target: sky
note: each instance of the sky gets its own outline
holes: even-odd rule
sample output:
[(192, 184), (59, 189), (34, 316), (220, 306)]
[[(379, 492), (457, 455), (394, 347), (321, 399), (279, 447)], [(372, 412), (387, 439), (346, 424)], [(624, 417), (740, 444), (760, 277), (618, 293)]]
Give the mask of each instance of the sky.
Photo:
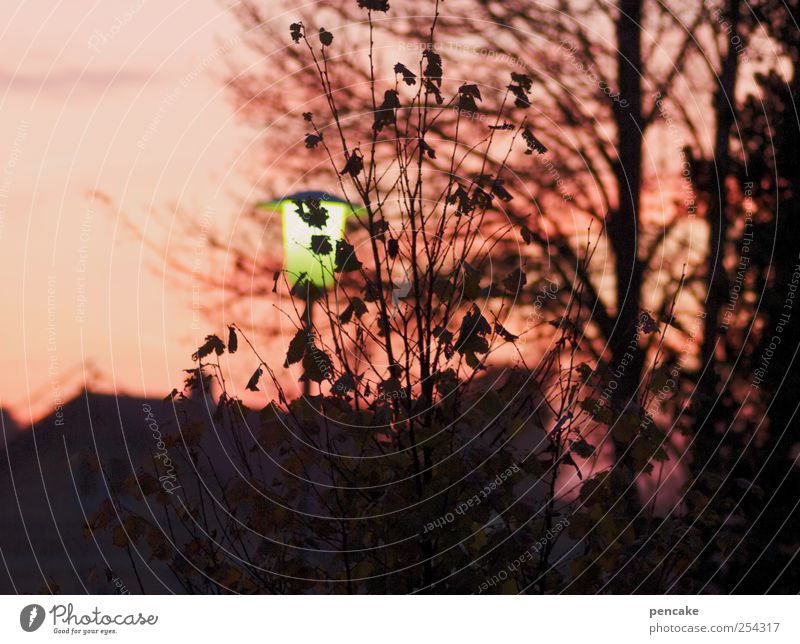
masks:
[(180, 381), (180, 369), (185, 366), (199, 331), (191, 331), (192, 296), (158, 271), (143, 243), (118, 214), (123, 212), (139, 231), (173, 231), (171, 205), (220, 213), (228, 207), (226, 184), (243, 162), (240, 152), (252, 135), (234, 114), (220, 81), (226, 57), (236, 48), (238, 27), (217, 0), (196, 0), (162, 3), (151, 0), (19, 0), (6, 9), (0, 32), (0, 114), (0, 264), (5, 296), (0, 324), (4, 344), (0, 386), (0, 402), (23, 424), (69, 399), (85, 385), (103, 390), (162, 396)]
[[(185, 0), (167, 3), (141, 0), (19, 0), (0, 25), (0, 110), (0, 271), (5, 298), (0, 324), (4, 345), (0, 385), (0, 403), (23, 425), (64, 403), (84, 387), (101, 391), (161, 397), (181, 383), (182, 370), (205, 334), (224, 329), (198, 320), (197, 295), (164, 267), (164, 257), (181, 244), (200, 249), (180, 258), (201, 273), (215, 270), (202, 247), (203, 230), (189, 240), (176, 224), (176, 212), (198, 213), (197, 220), (225, 228), (235, 224), (241, 205), (275, 195), (262, 195), (246, 179), (261, 174), (249, 154), (264, 132), (254, 132), (238, 119), (223, 82), (227, 62), (241, 50), (241, 31), (221, 0)], [(232, 185), (244, 177), (245, 201), (236, 203), (230, 198)], [(271, 252), (270, 244), (260, 244), (261, 252)]]

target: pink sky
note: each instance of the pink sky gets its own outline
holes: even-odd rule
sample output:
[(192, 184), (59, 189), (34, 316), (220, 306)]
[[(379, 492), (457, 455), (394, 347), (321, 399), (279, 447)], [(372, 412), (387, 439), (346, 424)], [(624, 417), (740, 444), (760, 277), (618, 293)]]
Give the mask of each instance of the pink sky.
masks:
[[(83, 385), (84, 365), (94, 365), (102, 375), (100, 388), (162, 396), (180, 380), (180, 371), (205, 327), (192, 330), (192, 293), (182, 292), (152, 270), (153, 260), (113, 213), (121, 209), (144, 231), (169, 229), (170, 221), (152, 222), (153, 215), (170, 218), (169, 203), (229, 215), (226, 190), (241, 161), (238, 155), (253, 137), (234, 118), (218, 79), (222, 72), (226, 41), (237, 36), (237, 27), (216, 0), (162, 3), (151, 0), (21, 0), (7, 8), (0, 34), (4, 55), (0, 67), (0, 97), (3, 119), (0, 128), (0, 259), (5, 297), (0, 327), (4, 341), (3, 369), (0, 373), (0, 402), (23, 423), (71, 397)], [(113, 197), (113, 207), (89, 197), (95, 189)]]
[[(5, 342), (0, 384), (0, 405), (11, 409), (20, 422), (27, 422), (73, 396), (88, 378), (92, 388), (162, 397), (179, 383), (190, 355), (207, 332), (223, 332), (220, 321), (196, 324), (192, 290), (158, 274), (159, 257), (123, 224), (117, 213), (124, 212), (150, 244), (174, 250), (176, 240), (202, 249), (200, 230), (195, 240), (181, 237), (173, 225), (173, 205), (207, 219), (212, 227), (231, 229), (240, 214), (228, 196), (233, 185), (251, 203), (266, 196), (241, 179), (270, 169), (253, 167), (250, 146), (263, 144), (263, 139), (237, 121), (221, 82), (226, 57), (238, 51), (240, 30), (219, 0), (189, 0), (168, 4), (147, 0), (20, 0), (6, 16), (0, 34), (4, 56), (0, 64), (0, 97), (3, 119), (0, 128), (0, 260), (6, 298), (0, 329)], [(198, 272), (213, 270), (202, 250), (183, 261), (198, 262)], [(262, 239), (259, 252), (273, 253), (273, 245)], [(110, 197), (111, 203), (91, 198), (97, 190)]]

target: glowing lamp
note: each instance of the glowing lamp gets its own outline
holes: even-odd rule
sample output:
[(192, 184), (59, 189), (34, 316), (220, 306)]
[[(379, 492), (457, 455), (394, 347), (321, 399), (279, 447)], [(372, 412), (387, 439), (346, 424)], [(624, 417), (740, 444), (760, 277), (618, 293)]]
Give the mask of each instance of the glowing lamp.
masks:
[[(317, 286), (323, 287), (332, 283), (336, 244), (343, 238), (347, 215), (353, 212), (353, 207), (347, 202), (328, 193), (319, 191), (308, 191), (290, 195), (280, 200), (261, 203), (260, 208), (280, 211), (282, 219), (284, 266), (289, 281), (293, 284), (304, 274), (305, 279)], [(301, 217), (298, 207), (299, 203), (319, 202), (320, 207), (327, 213), (327, 218), (321, 227), (311, 225)], [(327, 244), (320, 244), (320, 237), (325, 237), (329, 242), (330, 253), (322, 254), (315, 252), (314, 246), (327, 248)], [(308, 214), (309, 208), (304, 205), (304, 211)]]

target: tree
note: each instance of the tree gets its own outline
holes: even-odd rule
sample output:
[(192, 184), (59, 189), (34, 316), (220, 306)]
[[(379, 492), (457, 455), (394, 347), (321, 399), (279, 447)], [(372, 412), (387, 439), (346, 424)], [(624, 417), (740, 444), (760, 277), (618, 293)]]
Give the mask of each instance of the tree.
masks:
[[(680, 223), (694, 213), (676, 204), (662, 231), (650, 232), (642, 208), (649, 177), (686, 159), (705, 195), (722, 186), (735, 165), (729, 157), (729, 121), (720, 95), (735, 88), (737, 68), (729, 46), (720, 60), (726, 71), (717, 100), (714, 153), (725, 156), (721, 179), (703, 183), (695, 153), (684, 149), (652, 167), (643, 161), (648, 138), (673, 126), (666, 100), (676, 105), (687, 88), (678, 82), (684, 63), (693, 59), (694, 29), (712, 16), (704, 5), (682, 29), (664, 5), (646, 11), (642, 0), (621, 0), (615, 5), (546, 13), (532, 3), (465, 2), (459, 9), (478, 9), (498, 27), (479, 33), (511, 72), (499, 88), (488, 81), (498, 68), (452, 61), (443, 55), (448, 35), (460, 35), (459, 22), (428, 2), (429, 19), (393, 17), (385, 3), (359, 1), (286, 24), (292, 44), (269, 74), (292, 72), (299, 93), (265, 90), (262, 72), (234, 76), (231, 86), (255, 114), (303, 145), (286, 167), (311, 166), (364, 211), (342, 241), (314, 241), (315, 252), (334, 256), (329, 289), (318, 289), (301, 277), (256, 267), (258, 294), (273, 297), (292, 326), (283, 367), (306, 382), (309, 394), (295, 398), (275, 363), (247, 328), (231, 324), (227, 343), (212, 333), (197, 351), (183, 391), (174, 391), (176, 432), (169, 442), (184, 455), (181, 483), (188, 492), (182, 505), (165, 504), (163, 523), (123, 497), (109, 500), (127, 518), (119, 526), (102, 513), (98, 521), (126, 537), (129, 526), (189, 592), (552, 592), (694, 592), (735, 585), (727, 575), (752, 553), (741, 545), (747, 509), (718, 470), (683, 482), (683, 496), (665, 510), (655, 510), (665, 463), (673, 453), (672, 429), (694, 433), (684, 412), (693, 398), (684, 360), (698, 338), (677, 313), (685, 287), (709, 278), (722, 260), (714, 255), (706, 275), (661, 274), (652, 268)], [(278, 37), (256, 1), (237, 9), (258, 51), (271, 52)], [(530, 32), (559, 38), (561, 52), (545, 52), (558, 74), (517, 57)], [(725, 190), (718, 198), (704, 197), (710, 227), (731, 209)], [(380, 53), (384, 35), (415, 43), (400, 60)], [(571, 287), (547, 295), (546, 318), (539, 301), (541, 281), (554, 276)], [(257, 421), (241, 399), (242, 388), (266, 395)], [(247, 379), (225, 362), (241, 345), (250, 357)], [(213, 436), (229, 447), (230, 472), (206, 449)], [(191, 420), (197, 389), (210, 416), (200, 423)], [(614, 267), (611, 288), (596, 268), (598, 253)], [(681, 123), (691, 131), (693, 113), (672, 106)], [(297, 206), (324, 219), (324, 208), (312, 200)], [(652, 496), (636, 499), (642, 480), (654, 484)], [(566, 208), (581, 224), (570, 227), (557, 215)], [(721, 224), (711, 238), (730, 239), (730, 229)], [(643, 38), (643, 22), (665, 38)], [(584, 60), (615, 76), (602, 80)], [(591, 33), (586, 26), (589, 15), (603, 26)], [(606, 228), (602, 245), (589, 224)], [(722, 256), (730, 259), (730, 244), (719, 240)], [(667, 65), (656, 52), (674, 52)]]
[[(797, 2), (783, 3), (765, 1), (754, 6), (757, 21), (766, 27), (773, 47), (788, 60), (789, 68), (785, 75), (774, 69), (756, 76), (756, 89), (749, 93), (740, 111), (738, 161), (734, 166), (741, 193), (740, 217), (734, 227), (737, 250), (748, 248), (747, 277), (743, 285), (743, 299), (753, 303), (741, 327), (749, 331), (732, 344), (731, 351), (743, 363), (735, 375), (747, 397), (762, 405), (763, 416), (757, 416), (742, 434), (737, 447), (743, 458), (734, 464), (734, 475), (745, 482), (742, 497), (752, 529), (740, 546), (754, 554), (730, 572), (731, 585), (757, 593), (796, 588), (800, 580), (797, 501), (798, 473), (796, 465), (797, 419), (798, 348), (800, 344), (800, 322), (797, 316), (795, 294), (800, 283), (800, 258), (796, 241), (800, 233), (800, 170), (796, 153), (800, 138), (797, 98), (800, 87), (800, 34), (796, 25), (800, 12)], [(759, 439), (759, 449), (753, 449), (750, 443)]]
[[(503, 3), (469, 0), (448, 3), (446, 15), (438, 19), (438, 41), (430, 43), (448, 62), (453, 78), (462, 77), (466, 68), (487, 99), (499, 104), (504, 94), (496, 80), (498, 69), (523, 72), (533, 80), (532, 107), (527, 117), (547, 151), (537, 163), (519, 166), (507, 189), (517, 197), (505, 210), (510, 220), (527, 224), (534, 245), (528, 264), (565, 285), (580, 283), (589, 320), (590, 350), (611, 371), (618, 371), (630, 345), (635, 347), (613, 399), (617, 414), (635, 406), (651, 344), (639, 348), (638, 320), (643, 308), (651, 309), (657, 318), (665, 315), (682, 272), (671, 275), (653, 271), (653, 262), (663, 258), (665, 240), (686, 221), (687, 209), (677, 208), (642, 227), (642, 186), (674, 171), (671, 159), (656, 168), (644, 163), (642, 148), (649, 135), (670, 129), (659, 107), (669, 96), (681, 97), (683, 67), (694, 50), (695, 29), (705, 20), (705, 9), (676, 2), (676, 8), (630, 0), (583, 7), (564, 1), (554, 9), (524, 1)], [(288, 76), (305, 79), (311, 71), (291, 54), (276, 61), (269, 43), (274, 29), (261, 2), (246, 2), (238, 13), (246, 29), (256, 33), (251, 43), (256, 52), (274, 61), (270, 78)], [(266, 90), (262, 67), (250, 72), (232, 74), (230, 83), (258, 121), (267, 124), (283, 118), (288, 109), (284, 94)], [(430, 15), (434, 2), (411, 3), (404, 13), (376, 22), (373, 32), (382, 34), (381, 41), (398, 42), (408, 49), (426, 41), (424, 20), (412, 17)], [(338, 97), (341, 114), (353, 114), (369, 83), (369, 69), (357, 59), (345, 58), (348, 82)], [(590, 227), (601, 239), (604, 262), (610, 262), (612, 275), (583, 269), (575, 232)], [(332, 9), (344, 24), (355, 26), (342, 32), (351, 48), (357, 51), (365, 37), (357, 27), (362, 18), (355, 3), (343, 3)], [(613, 439), (620, 464), (630, 468), (630, 446)], [(548, 45), (531, 51), (532, 37)], [(635, 494), (626, 500), (632, 513), (636, 510)], [(651, 224), (661, 224), (663, 234), (650, 232)], [(523, 219), (532, 207), (536, 218)], [(643, 28), (654, 34), (643, 39)], [(491, 168), (498, 160), (488, 159)]]
[[(578, 463), (593, 453), (577, 422), (580, 375), (575, 360), (581, 336), (571, 317), (580, 310), (579, 300), (564, 312), (563, 324), (552, 326), (553, 345), (532, 365), (516, 346), (522, 334), (506, 320), (527, 279), (520, 261), (508, 274), (490, 274), (499, 241), (518, 229), (498, 216), (510, 196), (502, 172), (467, 174), (459, 149), (469, 149), (483, 168), (493, 154), (508, 159), (514, 144), (536, 152), (535, 135), (525, 121), (506, 126), (514, 117), (511, 109), (493, 115), (476, 143), (464, 138), (460, 123), (475, 113), (483, 95), (475, 84), (446, 82), (440, 56), (430, 48), (422, 52), (415, 72), (399, 64), (393, 80), (370, 77), (371, 128), (367, 141), (341, 117), (334, 78), (336, 38), (326, 29), (294, 22), (288, 32), (316, 72), (329, 112), (303, 114), (309, 145), (328, 160), (346, 199), (363, 206), (355, 228), (343, 240), (313, 243), (319, 255), (334, 255), (333, 267), (319, 259), (330, 288), (319, 288), (300, 275), (278, 275), (283, 311), (295, 324), (282, 367), (309, 383), (309, 394), (296, 398), (285, 388), (286, 378), (241, 327), (231, 325), (227, 342), (212, 333), (197, 350), (183, 390), (173, 392), (178, 430), (165, 443), (183, 454), (182, 503), (171, 504), (155, 485), (142, 488), (135, 476), (128, 487), (141, 501), (161, 495), (163, 522), (122, 498), (112, 499), (91, 522), (117, 531), (120, 545), (143, 540), (189, 592), (286, 592), (316, 589), (350, 592), (478, 591), (481, 584), (504, 569), (503, 591), (533, 586), (542, 592), (562, 583), (563, 572), (548, 563), (567, 525), (566, 500), (559, 492), (565, 470), (582, 477)], [(241, 350), (251, 351), (252, 371), (244, 388), (269, 395), (253, 432), (253, 415), (243, 404), (221, 358)], [(234, 475), (221, 466), (206, 442), (211, 429), (229, 448)], [(201, 402), (212, 404), (210, 425), (191, 420), (192, 390), (202, 391)], [(324, 205), (311, 199), (297, 204), (320, 230), (327, 216)], [(427, 182), (433, 171), (424, 159), (443, 159), (450, 169), (445, 187)], [(506, 94), (525, 97), (531, 84), (528, 78), (517, 74)], [(534, 565), (505, 571), (509, 561), (525, 552)], [(495, 354), (517, 355), (510, 369), (492, 365)], [(116, 526), (108, 506), (123, 508), (124, 522)], [(449, 135), (446, 141), (430, 136), (433, 122)], [(409, 287), (398, 297), (396, 285), (403, 279)]]

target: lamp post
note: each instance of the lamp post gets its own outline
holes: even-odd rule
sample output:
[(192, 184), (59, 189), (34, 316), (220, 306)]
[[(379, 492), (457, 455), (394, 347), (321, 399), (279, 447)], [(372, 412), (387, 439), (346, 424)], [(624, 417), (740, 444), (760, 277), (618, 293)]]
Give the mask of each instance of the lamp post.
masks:
[[(281, 212), (283, 238), (284, 266), (289, 280), (293, 285), (302, 277), (313, 285), (324, 288), (332, 283), (336, 243), (343, 238), (347, 215), (354, 211), (353, 207), (343, 199), (321, 191), (307, 191), (293, 194), (278, 200), (259, 203), (259, 208)], [(325, 237), (329, 242), (331, 250), (324, 254), (316, 253), (313, 247), (315, 238)], [(324, 214), (320, 215), (317, 208), (321, 209)]]
[[(284, 261), (284, 268), (288, 280), (293, 286), (302, 279), (306, 285), (306, 307), (303, 316), (303, 323), (307, 331), (312, 331), (313, 291), (317, 288), (325, 289), (331, 284), (335, 263), (335, 251), (337, 242), (343, 239), (347, 216), (355, 210), (349, 202), (322, 191), (307, 191), (291, 194), (281, 199), (259, 203), (257, 208), (281, 212)], [(309, 393), (307, 380), (304, 385), (305, 395)]]

